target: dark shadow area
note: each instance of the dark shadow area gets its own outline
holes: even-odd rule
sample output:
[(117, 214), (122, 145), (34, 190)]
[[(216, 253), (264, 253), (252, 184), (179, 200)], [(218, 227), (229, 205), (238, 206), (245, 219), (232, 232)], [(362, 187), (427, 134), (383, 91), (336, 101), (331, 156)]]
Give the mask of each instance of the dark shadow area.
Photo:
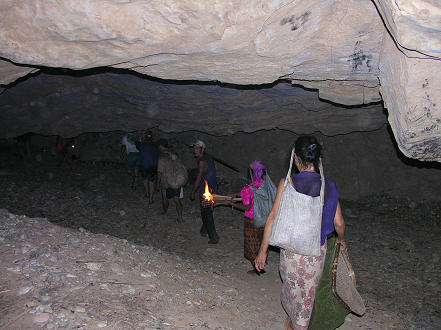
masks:
[(435, 169), (441, 170), (441, 163), (433, 161), (421, 161), (417, 159), (409, 158), (404, 155), (399, 148), (390, 125), (387, 125), (387, 130), (390, 136), (390, 138), (394, 147), (396, 155), (404, 164), (414, 167), (418, 168)]
[(77, 70), (66, 68), (55, 68), (42, 66), (24, 65), (14, 63), (7, 59), (0, 57), (0, 59), (11, 63), (17, 66), (28, 67), (38, 69), (39, 71), (22, 77), (6, 85), (2, 85), (4, 88), (13, 87), (21, 82), (43, 73), (45, 74), (57, 76), (84, 77), (98, 74), (111, 73), (121, 75), (130, 75), (142, 79), (163, 84), (184, 85), (216, 86), (240, 90), (252, 90), (269, 89), (282, 82), (290, 82), (287, 80), (277, 80), (272, 83), (251, 85), (240, 85), (215, 81), (183, 80), (162, 79), (144, 74), (128, 69), (124, 69), (108, 67), (97, 67), (81, 70)]

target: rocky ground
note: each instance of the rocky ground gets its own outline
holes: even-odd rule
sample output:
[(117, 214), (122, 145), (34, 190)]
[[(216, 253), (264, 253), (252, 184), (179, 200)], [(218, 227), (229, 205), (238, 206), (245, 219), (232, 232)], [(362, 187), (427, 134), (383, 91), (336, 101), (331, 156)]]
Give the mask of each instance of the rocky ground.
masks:
[[(0, 329), (56, 328), (163, 329), (282, 329), (285, 315), (279, 300), (281, 282), (278, 273), (278, 251), (270, 251), (268, 272), (261, 276), (247, 274), (251, 266), (243, 257), (242, 214), (225, 207), (215, 208), (216, 225), (221, 239), (219, 245), (207, 245), (207, 239), (199, 236), (200, 221), (198, 204), (188, 200), (188, 187), (184, 201), (184, 223), (177, 223), (173, 204), (166, 215), (162, 215), (158, 195), (154, 204), (147, 205), (140, 182), (136, 190), (130, 190), (130, 179), (120, 164), (70, 162), (58, 167), (52, 157), (38, 156), (25, 161), (17, 156), (3, 152), (0, 156)], [(350, 314), (340, 329), (441, 329), (440, 254), (441, 203), (435, 201), (398, 199), (387, 195), (375, 195), (358, 201), (342, 201), (347, 228), (349, 251), (357, 277), (359, 291), (367, 303), (367, 314), (361, 318)], [(222, 185), (221, 193), (232, 192), (232, 186)]]

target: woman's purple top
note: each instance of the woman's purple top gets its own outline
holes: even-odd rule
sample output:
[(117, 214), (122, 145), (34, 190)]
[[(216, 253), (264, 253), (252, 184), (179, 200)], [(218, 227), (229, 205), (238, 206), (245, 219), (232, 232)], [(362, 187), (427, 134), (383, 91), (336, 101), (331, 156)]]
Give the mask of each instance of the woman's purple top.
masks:
[[(339, 195), (336, 185), (333, 181), (328, 179), (325, 176), (325, 194), (321, 228), (321, 245), (325, 244), (326, 236), (334, 231), (334, 219), (338, 203)], [(320, 195), (321, 181), (321, 176), (314, 172), (299, 172), (301, 173), (291, 175), (296, 191), (300, 193), (315, 197)]]

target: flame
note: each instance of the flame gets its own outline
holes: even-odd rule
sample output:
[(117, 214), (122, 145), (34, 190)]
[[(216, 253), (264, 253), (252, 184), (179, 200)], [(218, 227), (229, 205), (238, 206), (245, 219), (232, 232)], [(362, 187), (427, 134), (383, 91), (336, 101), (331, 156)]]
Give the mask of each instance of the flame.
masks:
[(214, 204), (214, 202), (213, 195), (210, 193), (207, 180), (203, 180), (205, 181), (205, 193), (203, 195), (205, 201), (210, 202)]

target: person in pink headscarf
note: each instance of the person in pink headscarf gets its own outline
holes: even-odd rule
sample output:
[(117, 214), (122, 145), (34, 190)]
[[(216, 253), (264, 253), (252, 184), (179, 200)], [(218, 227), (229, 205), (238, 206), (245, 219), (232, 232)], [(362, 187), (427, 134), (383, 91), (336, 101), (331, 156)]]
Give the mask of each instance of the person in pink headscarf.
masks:
[(251, 172), (251, 178), (252, 182), (244, 186), (239, 194), (231, 194), (230, 197), (242, 197), (242, 203), (237, 203), (227, 200), (225, 201), (225, 205), (230, 205), (237, 209), (244, 211), (244, 257), (250, 261), (254, 268), (247, 273), (260, 275), (260, 272), (257, 272), (254, 266), (254, 260), (258, 254), (263, 237), (264, 227), (256, 227), (253, 220), (254, 216), (254, 191), (261, 186), (264, 181), (264, 177), (266, 173), (266, 167), (261, 162), (256, 160), (250, 164)]

